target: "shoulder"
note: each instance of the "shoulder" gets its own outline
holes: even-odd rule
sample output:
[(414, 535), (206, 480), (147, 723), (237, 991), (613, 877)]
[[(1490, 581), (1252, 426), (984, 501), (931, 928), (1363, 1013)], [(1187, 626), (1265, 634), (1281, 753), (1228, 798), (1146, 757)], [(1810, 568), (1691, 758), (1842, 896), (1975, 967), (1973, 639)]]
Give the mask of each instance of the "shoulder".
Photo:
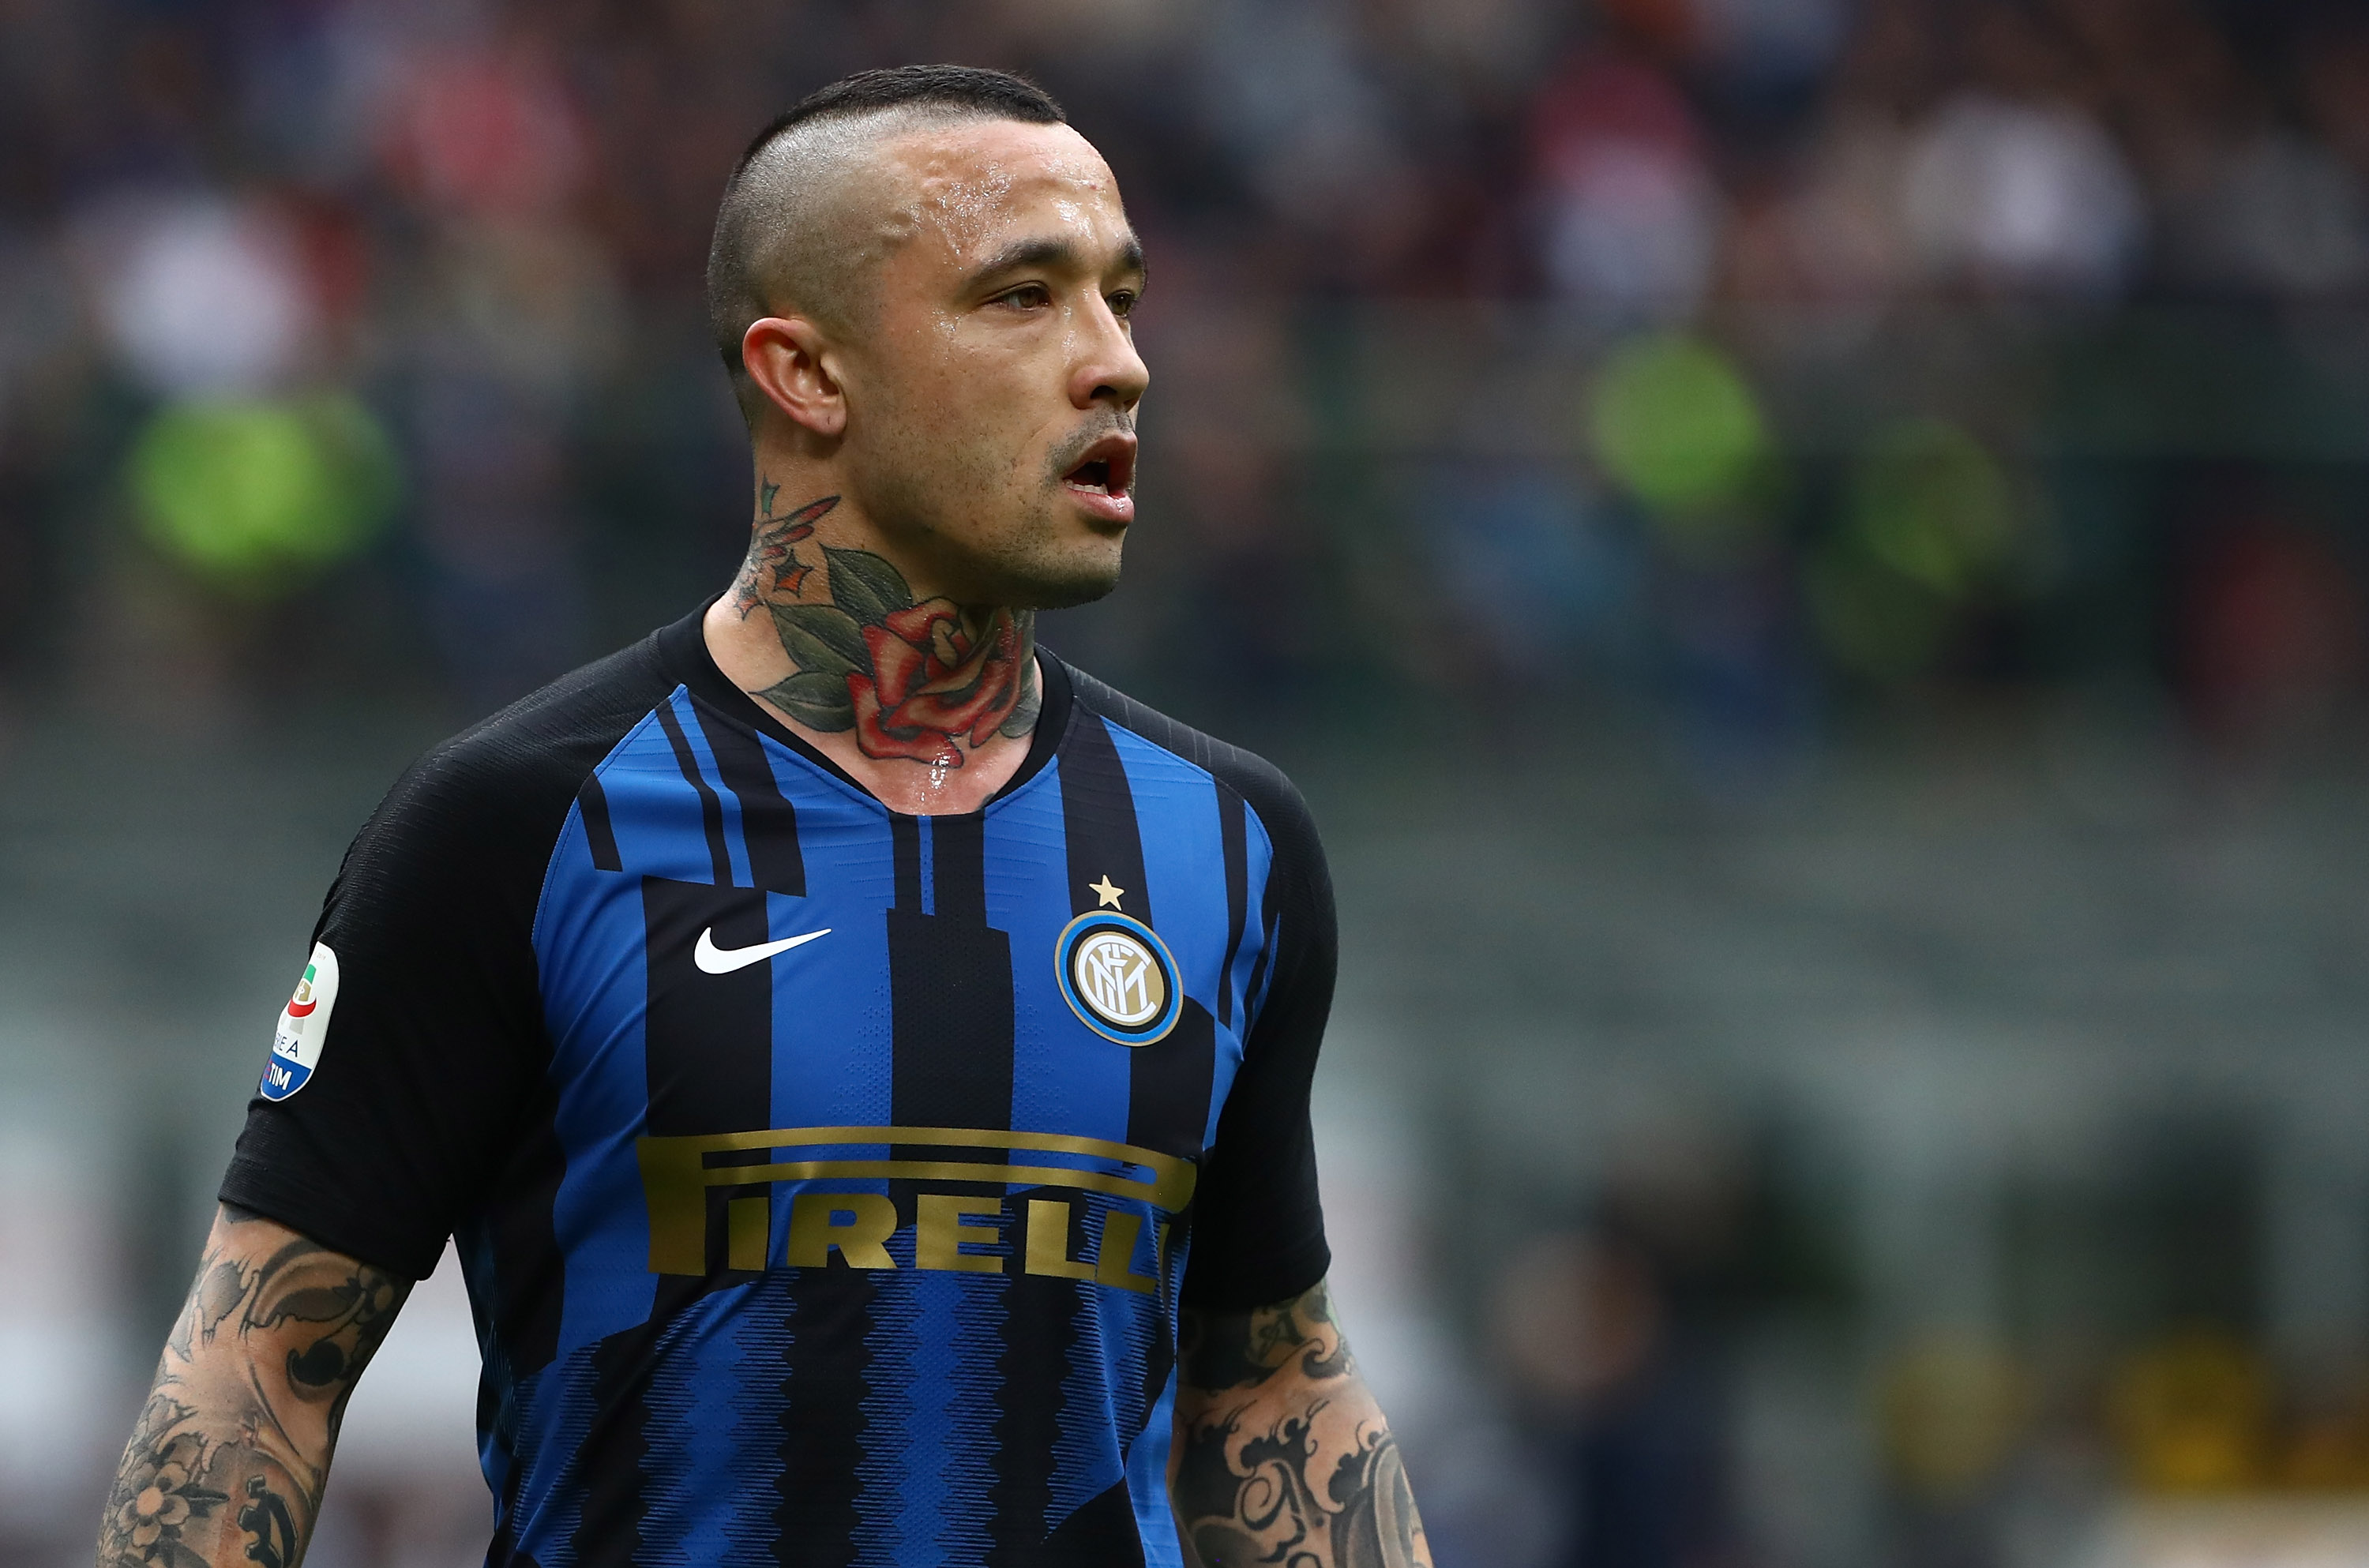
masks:
[(585, 778), (674, 687), (654, 635), (570, 673), (428, 750), (393, 785), (355, 843), (340, 879), (348, 883), (401, 871), (416, 876), (430, 864), (464, 877), (514, 869), (539, 883), (544, 864)]
[(654, 635), (558, 679), (432, 749), (414, 765), (413, 773), (444, 790), (504, 796), (556, 786), (568, 794), (679, 682), (667, 670)]
[(1074, 704), (1207, 772), (1222, 786), (1234, 791), (1265, 829), (1278, 855), (1322, 870), (1322, 848), (1311, 815), (1301, 794), (1284, 773), (1263, 757), (1194, 728), (1132, 698), (1086, 672), (1060, 661), (1071, 686)]

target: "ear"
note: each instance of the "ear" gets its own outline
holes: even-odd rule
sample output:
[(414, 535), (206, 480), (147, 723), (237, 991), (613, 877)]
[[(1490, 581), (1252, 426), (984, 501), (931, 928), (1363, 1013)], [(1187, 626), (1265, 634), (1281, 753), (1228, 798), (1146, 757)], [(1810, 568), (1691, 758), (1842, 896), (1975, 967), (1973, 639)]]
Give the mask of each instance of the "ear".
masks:
[(837, 356), (819, 327), (807, 317), (760, 317), (746, 329), (740, 349), (747, 374), (769, 402), (794, 424), (827, 439), (835, 439), (844, 431), (847, 417), (846, 397), (838, 374)]

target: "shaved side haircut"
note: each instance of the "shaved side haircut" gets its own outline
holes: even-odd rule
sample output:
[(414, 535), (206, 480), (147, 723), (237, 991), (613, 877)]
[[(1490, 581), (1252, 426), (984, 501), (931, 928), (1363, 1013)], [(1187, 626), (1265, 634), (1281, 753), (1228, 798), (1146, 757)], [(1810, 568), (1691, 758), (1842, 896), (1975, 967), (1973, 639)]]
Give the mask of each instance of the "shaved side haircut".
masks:
[(1042, 124), (1067, 122), (1059, 105), (1034, 83), (1007, 73), (951, 63), (866, 70), (821, 87), (774, 119), (752, 140), (736, 166), (720, 202), (706, 272), (706, 294), (712, 331), (745, 418), (753, 429), (764, 401), (747, 375), (740, 347), (748, 327), (760, 318), (795, 309), (836, 332), (851, 329), (865, 307), (863, 274), (879, 257), (884, 235), (852, 233), (866, 156), (885, 136), (939, 120), (999, 119)]

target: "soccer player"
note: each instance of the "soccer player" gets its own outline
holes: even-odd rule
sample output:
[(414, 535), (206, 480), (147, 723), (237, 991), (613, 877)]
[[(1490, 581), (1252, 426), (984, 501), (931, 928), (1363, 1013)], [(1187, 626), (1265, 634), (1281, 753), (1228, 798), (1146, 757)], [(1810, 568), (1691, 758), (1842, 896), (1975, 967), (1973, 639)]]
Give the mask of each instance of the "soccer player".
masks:
[(455, 1237), (481, 1336), (480, 1452), (498, 1508), (489, 1564), (1373, 1565), (1429, 1562), (1396, 1448), (1332, 1317), (1309, 1124), (1309, 1086), (1334, 977), (1334, 920), (1326, 869), (1303, 803), (1268, 764), (1150, 711), (1035, 646), (1033, 613), (1108, 592), (1134, 513), (1135, 412), (1148, 378), (1129, 335), (1145, 265), (1105, 163), (1028, 82), (940, 65), (864, 73), (815, 93), (757, 137), (724, 193), (707, 279), (714, 329), (752, 436), (753, 543), (729, 589), (689, 616), (514, 704), (415, 764), (360, 832), (332, 887), (221, 1192), (220, 1215), (107, 1506), (101, 1562), (287, 1568), (305, 1549), (346, 1399), (406, 1295)]

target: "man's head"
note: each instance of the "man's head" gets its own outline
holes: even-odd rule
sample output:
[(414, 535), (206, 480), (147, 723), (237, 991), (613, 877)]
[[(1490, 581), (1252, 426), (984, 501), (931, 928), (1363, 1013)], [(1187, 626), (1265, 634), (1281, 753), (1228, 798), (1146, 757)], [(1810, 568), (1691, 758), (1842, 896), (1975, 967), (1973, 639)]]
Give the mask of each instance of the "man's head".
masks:
[(937, 590), (967, 601), (1047, 607), (1098, 597), (1116, 581), (1121, 539), (1132, 516), (1133, 412), (1147, 378), (1125, 319), (1142, 286), (1142, 260), (1108, 167), (1042, 91), (1014, 76), (961, 67), (930, 66), (866, 73), (826, 87), (781, 117), (753, 142), (725, 192), (711, 254), (707, 292), (716, 342), (758, 444), (830, 464), (833, 480), (893, 545), (940, 580)]

